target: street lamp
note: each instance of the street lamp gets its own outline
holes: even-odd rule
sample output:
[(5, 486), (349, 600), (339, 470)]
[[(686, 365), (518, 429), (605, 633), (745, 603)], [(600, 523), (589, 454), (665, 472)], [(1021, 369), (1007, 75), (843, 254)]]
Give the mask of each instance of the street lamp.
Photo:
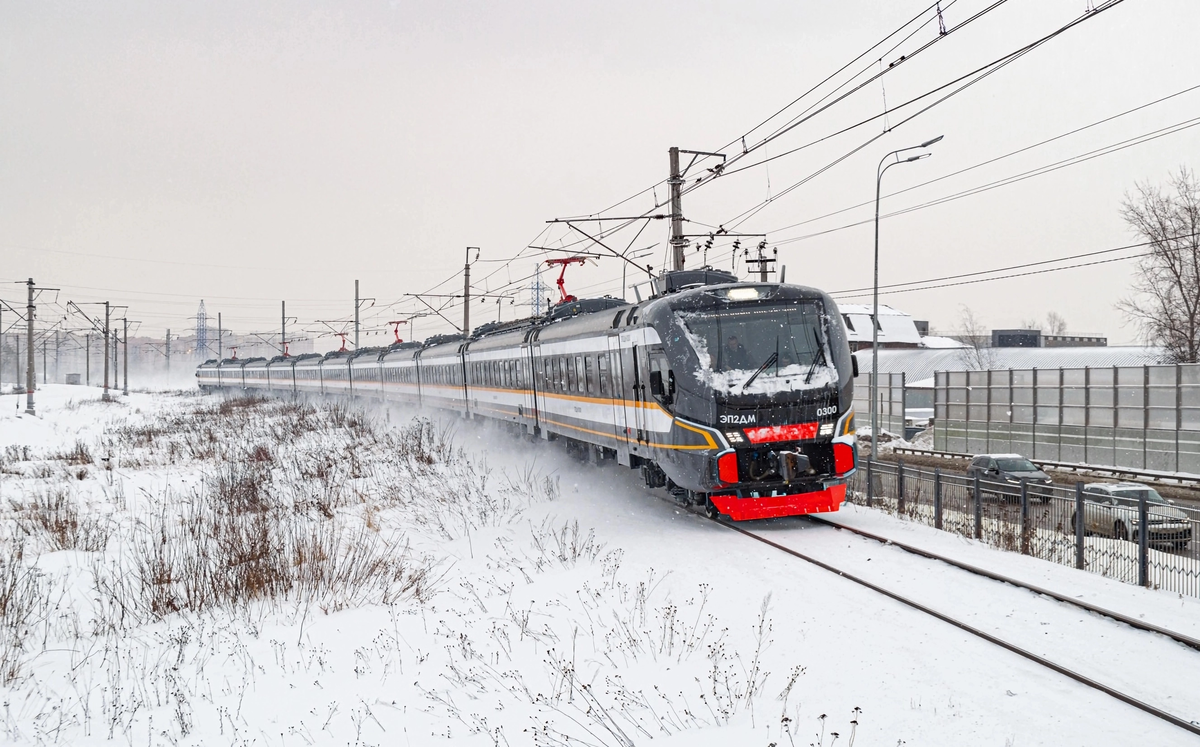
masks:
[(878, 424), (878, 336), (879, 324), (878, 320), (879, 260), (879, 208), (882, 176), (889, 167), (899, 164), (912, 162), (926, 158), (933, 154), (927, 153), (918, 154), (902, 160), (898, 159), (885, 165), (885, 161), (900, 153), (916, 149), (927, 148), (943, 139), (943, 134), (915, 146), (911, 146), (893, 151), (885, 155), (877, 168), (877, 188), (875, 204), (874, 279), (873, 283), (872, 346), (872, 370), (870, 384), (871, 408), (871, 459), (875, 460), (877, 456), (877, 445), (879, 437)]

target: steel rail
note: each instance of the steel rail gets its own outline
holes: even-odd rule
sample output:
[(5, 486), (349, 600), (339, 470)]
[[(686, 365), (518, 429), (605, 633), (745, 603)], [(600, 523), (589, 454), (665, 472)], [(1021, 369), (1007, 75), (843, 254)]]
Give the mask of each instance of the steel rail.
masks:
[(1200, 639), (1155, 625), (1123, 614), (1000, 574), (862, 530), (815, 516), (808, 516), (809, 520), (853, 533), (878, 542), (896, 547), (906, 552), (944, 563), (968, 572), (1054, 599), (1112, 619), (1138, 629), (1159, 634), (1196, 650), (1200, 652)]
[(754, 540), (791, 555), (942, 621), (1096, 690), (1191, 733), (1200, 735), (1200, 723), (1189, 721), (1132, 697), (1088, 677), (924, 605), (796, 550), (784, 546), (731, 523), (716, 520), (717, 523)]

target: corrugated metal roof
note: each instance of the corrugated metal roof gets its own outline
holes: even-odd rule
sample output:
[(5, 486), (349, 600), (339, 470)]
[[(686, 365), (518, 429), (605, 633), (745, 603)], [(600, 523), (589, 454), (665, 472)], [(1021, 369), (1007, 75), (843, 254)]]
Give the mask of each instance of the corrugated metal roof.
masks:
[[(1152, 365), (1161, 363), (1163, 352), (1160, 348), (1128, 346), (1108, 347), (1054, 348), (988, 348), (987, 352), (994, 364), (989, 367), (995, 370), (1045, 368), (1069, 368)], [(961, 371), (977, 369), (969, 357), (973, 349), (881, 349), (879, 359), (880, 374), (904, 372), (909, 383), (933, 377), (936, 371)], [(870, 349), (857, 352), (860, 370), (864, 374), (869, 373), (872, 365)]]

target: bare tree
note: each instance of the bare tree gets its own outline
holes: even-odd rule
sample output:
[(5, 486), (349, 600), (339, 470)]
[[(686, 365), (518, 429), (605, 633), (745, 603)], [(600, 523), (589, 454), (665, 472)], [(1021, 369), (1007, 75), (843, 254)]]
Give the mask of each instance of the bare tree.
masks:
[(1055, 335), (1060, 336), (1065, 334), (1067, 330), (1067, 323), (1064, 317), (1054, 311), (1050, 311), (1047, 315), (1046, 326), (1046, 332), (1051, 335)]
[(995, 368), (995, 356), (991, 344), (990, 335), (982, 322), (976, 318), (972, 310), (964, 304), (961, 308), (959, 340), (967, 346), (959, 350), (959, 355), (964, 365), (970, 370), (989, 370)]
[(1195, 176), (1187, 167), (1180, 167), (1179, 172), (1168, 177), (1168, 190), (1149, 184), (1137, 184), (1135, 196), (1126, 195), (1121, 212), (1123, 219), (1150, 244), (1148, 254), (1140, 260), (1132, 284), (1135, 294), (1118, 302), (1117, 306), (1127, 318), (1135, 322), (1146, 341), (1164, 346), (1168, 363), (1200, 363), (1200, 189)]
[(1020, 328), (1026, 330), (1040, 330), (1042, 325), (1035, 319), (1023, 319), (1020, 323)]

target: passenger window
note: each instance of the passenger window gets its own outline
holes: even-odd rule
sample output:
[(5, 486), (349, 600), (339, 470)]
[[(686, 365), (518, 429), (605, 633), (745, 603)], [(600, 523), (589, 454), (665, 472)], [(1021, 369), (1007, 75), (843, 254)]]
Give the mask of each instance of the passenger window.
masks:
[(592, 358), (589, 356), (584, 359), (585, 370), (586, 392), (590, 394), (595, 393), (596, 389), (595, 367)]
[(569, 392), (573, 392), (576, 390), (578, 378), (577, 377), (575, 366), (570, 363), (572, 362), (568, 359), (566, 364), (567, 370), (567, 383)]
[(610, 391), (608, 377), (608, 360), (607, 355), (602, 353), (598, 359), (599, 383), (599, 389), (601, 394), (607, 395)]

